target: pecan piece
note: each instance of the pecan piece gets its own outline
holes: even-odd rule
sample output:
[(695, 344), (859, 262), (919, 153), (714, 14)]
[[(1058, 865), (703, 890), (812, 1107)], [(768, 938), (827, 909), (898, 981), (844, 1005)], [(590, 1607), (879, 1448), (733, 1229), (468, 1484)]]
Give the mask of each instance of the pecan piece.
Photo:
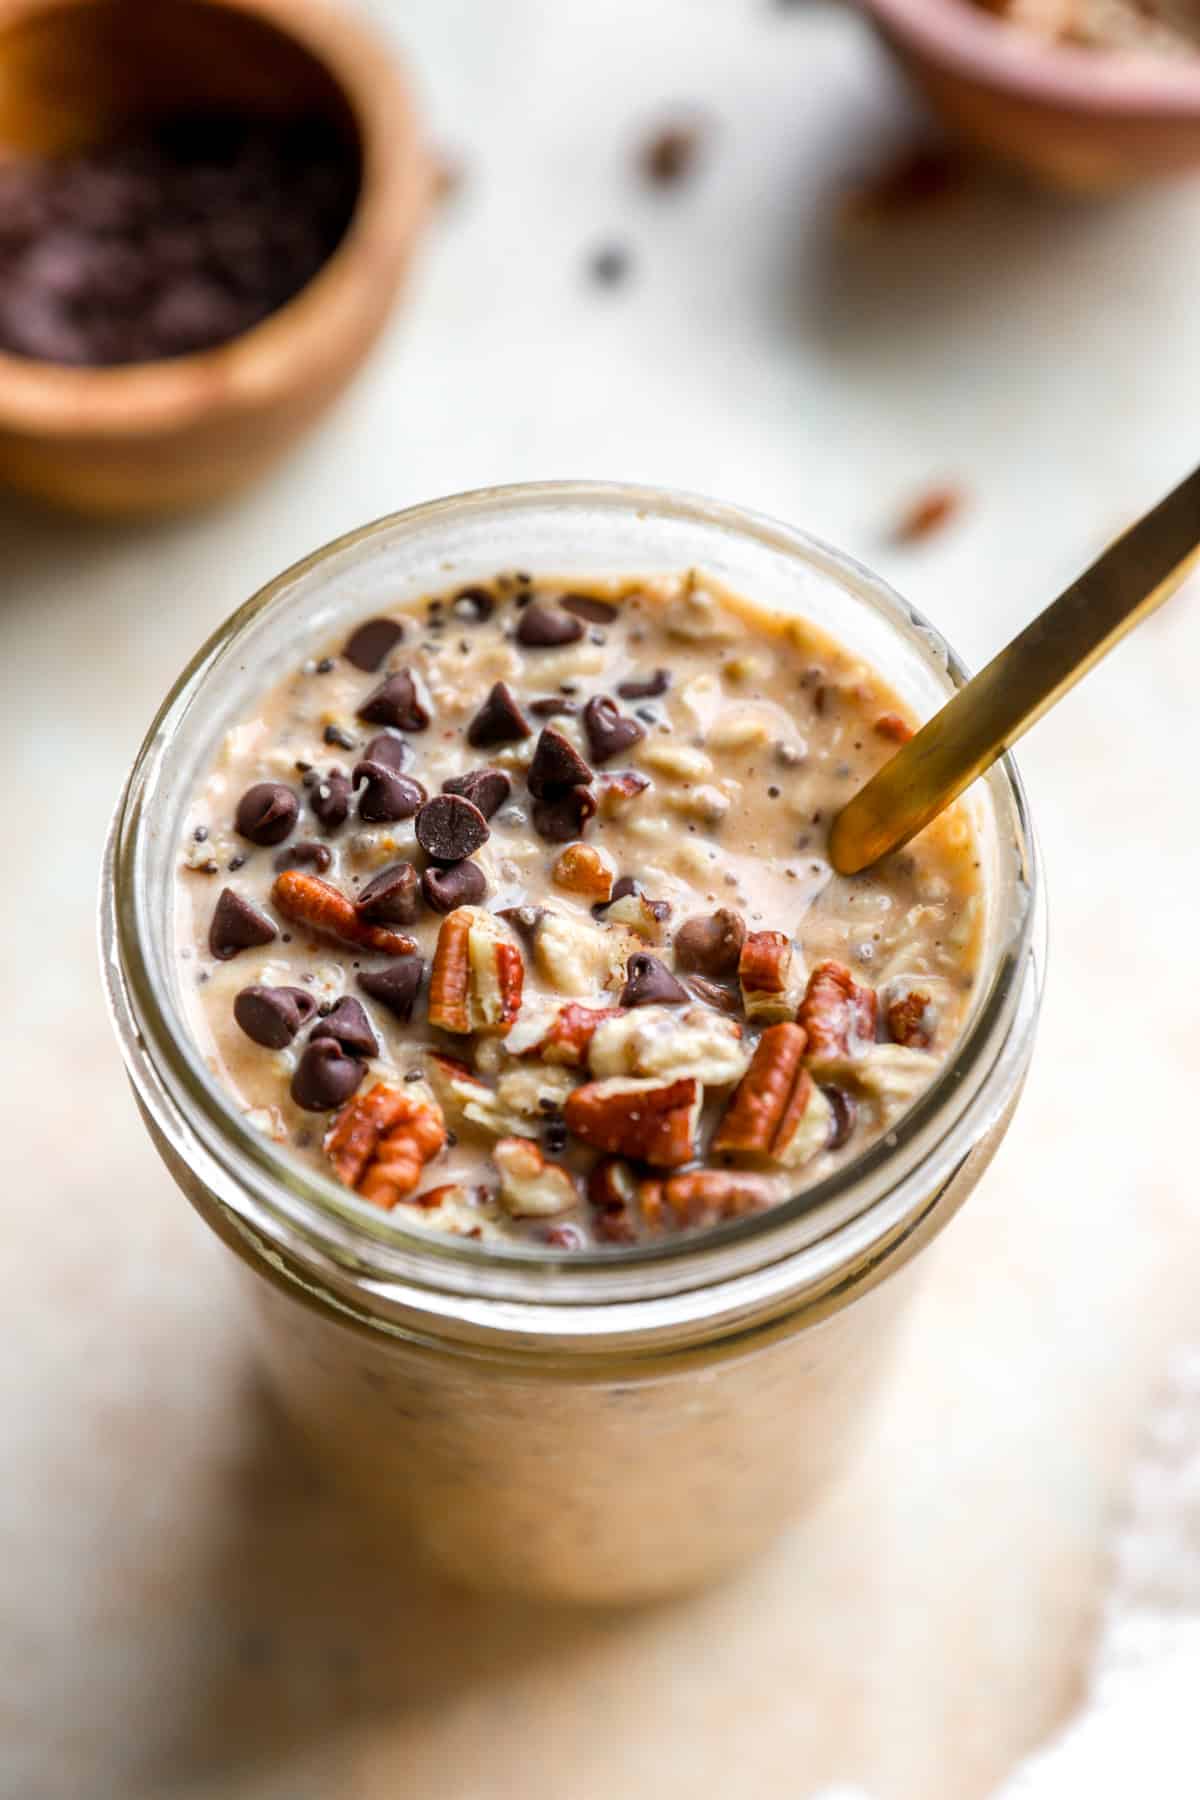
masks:
[(308, 930), (337, 938), (343, 942), (395, 956), (411, 956), (418, 949), (414, 940), (379, 924), (373, 924), (360, 917), (353, 903), (337, 887), (317, 876), (290, 868), (278, 875), (271, 890), (272, 902), (284, 917)]
[(612, 894), (617, 871), (616, 867), (607, 852), (579, 842), (566, 845), (554, 862), (552, 877), (557, 886), (593, 902), (607, 902)]
[(893, 711), (883, 713), (875, 720), (873, 728), (875, 734), (889, 741), (901, 744), (905, 743), (915, 735), (915, 728), (899, 714)]
[(927, 1049), (932, 1041), (936, 1023), (931, 997), (925, 992), (913, 990), (894, 1000), (886, 1007), (886, 1022), (891, 1039), (897, 1044), (916, 1049)]
[(611, 1154), (628, 1156), (658, 1168), (675, 1168), (693, 1158), (695, 1131), (704, 1090), (694, 1077), (665, 1082), (660, 1079), (628, 1079), (619, 1077), (585, 1084), (574, 1090), (565, 1101), (564, 1116), (568, 1129), (582, 1142)]
[(839, 962), (828, 960), (821, 963), (812, 971), (798, 1014), (798, 1023), (805, 1028), (808, 1039), (806, 1061), (811, 1066), (841, 1062), (861, 1056), (875, 1041), (878, 1004), (875, 990), (857, 985), (850, 970)]
[(632, 804), (652, 786), (649, 777), (634, 769), (602, 775), (599, 782), (598, 808), (601, 818), (613, 818), (622, 816)]
[(494, 917), (478, 908), (463, 905), (445, 917), (441, 926), (431, 972), (428, 1016), (432, 1025), (461, 1035), (477, 1030), (507, 1030), (515, 1021), (520, 1007), (524, 967), (519, 948), (503, 935)]
[(703, 1169), (671, 1176), (661, 1180), (646, 1180), (637, 1184), (637, 1199), (643, 1223), (652, 1233), (674, 1228), (706, 1226), (767, 1209), (775, 1197), (770, 1180), (765, 1177), (733, 1171)]
[(621, 1008), (594, 1008), (571, 1002), (557, 1008), (547, 1024), (545, 1015), (535, 1015), (528, 1020), (520, 1019), (505, 1041), (505, 1047), (512, 1055), (533, 1055), (548, 1063), (573, 1067), (585, 1065), (595, 1031), (604, 1023), (623, 1016)]
[(760, 931), (747, 934), (741, 947), (737, 965), (744, 1009), (748, 1018), (769, 1021), (789, 1020), (795, 1017), (798, 996), (796, 990), (796, 960), (790, 941), (784, 933), (776, 931)]
[(424, 1166), (445, 1146), (447, 1134), (441, 1110), (428, 1091), (415, 1087), (402, 1089), (380, 1082), (342, 1108), (325, 1137), (324, 1148), (340, 1181), (386, 1211), (416, 1190)]
[(579, 1195), (574, 1176), (560, 1164), (547, 1160), (538, 1146), (526, 1137), (501, 1138), (493, 1147), (492, 1155), (500, 1175), (500, 1199), (506, 1210), (514, 1217), (554, 1216), (577, 1205)]
[(759, 1156), (783, 1167), (797, 1167), (825, 1147), (832, 1133), (833, 1118), (831, 1106), (802, 1062), (807, 1038), (803, 1028), (789, 1022), (767, 1027), (759, 1040), (749, 1069), (737, 1089), (711, 1143), (714, 1150)]

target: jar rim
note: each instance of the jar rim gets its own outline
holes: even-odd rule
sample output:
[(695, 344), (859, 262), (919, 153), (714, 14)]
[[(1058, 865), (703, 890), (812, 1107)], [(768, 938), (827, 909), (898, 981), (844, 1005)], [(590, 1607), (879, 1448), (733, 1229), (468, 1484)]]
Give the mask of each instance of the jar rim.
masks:
[(952, 690), (967, 679), (967, 670), (934, 626), (868, 569), (816, 538), (757, 512), (673, 490), (603, 482), (555, 481), (479, 489), (388, 514), (315, 550), (266, 584), (216, 629), (176, 680), (147, 732), (114, 813), (105, 855), (101, 894), (101, 956), (110, 1009), (134, 1088), (151, 1118), (238, 1223), (263, 1246), (282, 1247), (317, 1267), (340, 1271), (364, 1291), (441, 1294), (453, 1310), (506, 1302), (530, 1316), (544, 1309), (611, 1307), (728, 1286), (819, 1250), (885, 1241), (940, 1177), (947, 1180), (1014, 1086), (1012, 1034), (1031, 1037), (1040, 991), (1041, 884), (1036, 846), (1021, 778), (1007, 755), (987, 778), (1004, 798), (1019, 866), (1018, 902), (986, 987), (945, 1066), (894, 1128), (832, 1174), (768, 1210), (688, 1235), (631, 1246), (575, 1250), (438, 1236), (374, 1208), (318, 1171), (309, 1170), (249, 1123), (206, 1067), (187, 1021), (154, 968), (138, 881), (139, 852), (153, 824), (154, 776), (165, 749), (222, 656), (271, 608), (284, 608), (297, 584), (372, 546), (387, 534), (452, 523), (468, 516), (587, 506), (629, 519), (646, 515), (702, 524), (757, 542), (855, 591), (898, 633), (921, 639)]

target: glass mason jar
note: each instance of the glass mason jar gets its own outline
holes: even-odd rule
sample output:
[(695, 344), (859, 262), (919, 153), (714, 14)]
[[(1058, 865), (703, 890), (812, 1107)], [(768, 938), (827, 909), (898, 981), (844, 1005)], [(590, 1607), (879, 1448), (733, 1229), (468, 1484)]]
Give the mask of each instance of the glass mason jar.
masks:
[(433, 1237), (297, 1163), (248, 1123), (208, 1071), (186, 1025), (172, 940), (175, 868), (192, 787), (224, 731), (250, 710), (259, 692), (349, 620), (412, 596), (520, 567), (569, 577), (672, 573), (694, 566), (767, 607), (805, 616), (876, 666), (922, 716), (934, 711), (964, 678), (963, 668), (931, 625), (863, 567), (788, 527), (734, 508), (667, 492), (601, 484), (545, 484), (479, 492), (411, 509), (342, 538), (280, 576), (221, 627), (184, 671), (150, 729), (114, 817), (102, 879), (102, 959), (116, 1030), (145, 1125), (178, 1185), (240, 1261), (268, 1379), (330, 1476), (385, 1519), (390, 1536), (460, 1580), (596, 1603), (638, 1600), (709, 1580), (763, 1546), (841, 1464), (860, 1427), (924, 1247), (966, 1200), (1005, 1132), (1031, 1055), (1044, 955), (1044, 925), (1032, 836), (1017, 772), (1006, 758), (967, 796), (986, 876), (986, 950), (969, 1020), (951, 1061), (898, 1126), (839, 1172), (778, 1207), (693, 1237), (581, 1252)]

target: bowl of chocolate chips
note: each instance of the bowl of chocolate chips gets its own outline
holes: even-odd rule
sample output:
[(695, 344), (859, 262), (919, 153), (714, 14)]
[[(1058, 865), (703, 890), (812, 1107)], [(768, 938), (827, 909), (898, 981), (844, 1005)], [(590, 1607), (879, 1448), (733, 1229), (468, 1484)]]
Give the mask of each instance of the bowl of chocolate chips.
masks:
[(126, 0), (26, 0), (0, 7), (0, 483), (75, 511), (116, 517), (165, 512), (213, 500), (255, 478), (319, 417), (362, 362), (395, 299), (426, 211), (431, 169), (403, 71), (373, 31), (320, 0), (177, 0), (151, 8)]

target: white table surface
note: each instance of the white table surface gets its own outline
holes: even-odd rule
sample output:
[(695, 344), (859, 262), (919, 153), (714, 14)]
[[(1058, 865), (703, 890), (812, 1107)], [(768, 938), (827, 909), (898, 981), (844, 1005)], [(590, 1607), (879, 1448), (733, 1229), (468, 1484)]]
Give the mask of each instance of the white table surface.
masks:
[[(466, 182), (433, 231), (406, 307), (355, 390), (294, 459), (244, 500), (179, 524), (101, 531), (0, 504), (0, 759), (9, 874), (1, 885), (5, 1204), (0, 1256), (7, 1352), (0, 1359), (0, 1793), (21, 1800), (192, 1795), (300, 1799), (552, 1800), (712, 1792), (747, 1800), (804, 1800), (826, 1781), (859, 1779), (883, 1800), (975, 1800), (1075, 1699), (1102, 1584), (1104, 1548), (1142, 1411), (1172, 1343), (1200, 1329), (1200, 1215), (1195, 1184), (1197, 797), (1192, 761), (1200, 605), (1184, 595), (1040, 728), (1023, 753), (1053, 888), (1053, 965), (1039, 1053), (1021, 1114), (988, 1181), (940, 1243), (864, 1457), (837, 1493), (749, 1575), (713, 1595), (627, 1619), (549, 1618), (425, 1590), (382, 1594), (346, 1516), (296, 1459), (256, 1382), (220, 1253), (156, 1165), (128, 1099), (99, 999), (91, 919), (100, 840), (117, 787), (160, 692), (204, 634), (268, 575), (340, 530), (409, 501), (493, 481), (568, 475), (641, 479), (706, 491), (792, 519), (874, 561), (978, 661), (1198, 454), (1200, 188), (1087, 207), (1039, 200), (989, 180), (888, 230), (849, 241), (835, 227), (839, 187), (908, 138), (913, 118), (881, 54), (850, 13), (757, 0), (379, 0), (375, 9), (415, 58), (436, 136), (466, 160)], [(631, 144), (678, 102), (716, 118), (711, 162), (692, 187), (650, 196), (631, 178)], [(886, 525), (914, 490), (945, 476), (968, 486), (970, 509), (920, 549), (888, 548)], [(606, 292), (584, 278), (588, 251), (612, 238), (633, 251), (630, 281)]]

